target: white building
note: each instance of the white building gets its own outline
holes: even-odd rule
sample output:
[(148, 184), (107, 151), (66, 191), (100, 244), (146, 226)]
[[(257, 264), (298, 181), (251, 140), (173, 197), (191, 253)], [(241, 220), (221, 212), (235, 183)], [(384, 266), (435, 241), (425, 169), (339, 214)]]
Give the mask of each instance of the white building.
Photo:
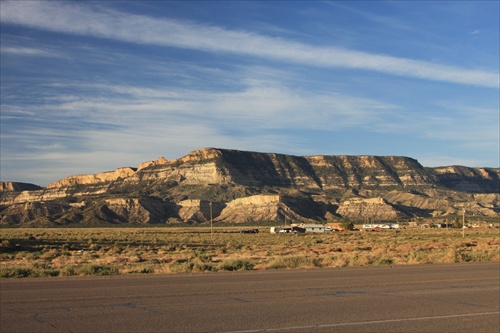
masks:
[(325, 231), (325, 226), (320, 224), (300, 224), (299, 227), (305, 229), (305, 232), (320, 233), (324, 233)]

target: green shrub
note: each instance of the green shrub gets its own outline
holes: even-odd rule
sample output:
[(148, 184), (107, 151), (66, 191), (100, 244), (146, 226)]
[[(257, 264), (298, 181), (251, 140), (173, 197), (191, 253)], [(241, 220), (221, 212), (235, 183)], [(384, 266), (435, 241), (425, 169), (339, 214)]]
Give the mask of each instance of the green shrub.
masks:
[(376, 265), (392, 265), (394, 264), (394, 260), (389, 258), (380, 258), (376, 260), (375, 260), (373, 264)]
[(188, 273), (192, 272), (195, 264), (189, 261), (184, 261), (186, 262), (176, 262), (169, 266), (169, 268), (170, 272), (175, 273)]
[(33, 270), (29, 268), (17, 267), (0, 267), (0, 277), (5, 278), (17, 278), (32, 277), (36, 277), (36, 276)]
[(268, 264), (268, 268), (278, 269), (283, 268), (300, 268), (317, 267), (321, 267), (321, 258), (313, 258), (305, 256), (285, 256), (283, 257), (277, 257), (272, 259)]
[(29, 277), (27, 278), (44, 277), (53, 277), (59, 275), (59, 271), (51, 268), (22, 267), (15, 266), (13, 267), (0, 267), (0, 277), (5, 278), (24, 278)]
[(225, 260), (218, 265), (218, 268), (221, 270), (231, 271), (244, 270), (252, 270), (254, 266), (252, 262), (244, 260)]
[(115, 275), (119, 274), (119, 272), (118, 268), (101, 265), (95, 265), (89, 264), (87, 265), (81, 266), (76, 268), (75, 271), (76, 275)]
[(345, 220), (347, 221), (342, 221), (341, 224), (344, 230), (353, 230), (355, 226), (354, 225), (351, 221), (349, 221)]
[(210, 263), (199, 262), (199, 263), (194, 264), (193, 269), (194, 272), (213, 272), (218, 270), (217, 267), (215, 267)]
[(59, 274), (61, 276), (73, 276), (78, 275), (74, 267), (68, 266), (61, 268)]

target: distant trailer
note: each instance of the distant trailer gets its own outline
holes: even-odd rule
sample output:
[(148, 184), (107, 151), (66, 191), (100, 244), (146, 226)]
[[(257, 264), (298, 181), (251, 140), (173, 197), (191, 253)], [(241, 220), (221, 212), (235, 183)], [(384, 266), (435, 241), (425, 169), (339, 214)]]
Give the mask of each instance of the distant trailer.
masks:
[(270, 229), (270, 233), (291, 233), (293, 231), (292, 227), (285, 227), (282, 226), (278, 227), (271, 227)]
[(399, 224), (397, 223), (379, 223), (377, 224), (363, 224), (363, 229), (372, 230), (380, 230), (395, 229), (399, 229)]
[(323, 233), (325, 232), (325, 228), (323, 225), (319, 224), (301, 224), (298, 226), (306, 230), (305, 231), (305, 232), (310, 233)]
[(290, 226), (284, 226), (286, 227), (280, 226), (282, 227), (271, 227), (270, 229), (270, 233), (304, 233), (306, 230), (303, 228), (297, 226), (293, 226), (289, 227)]

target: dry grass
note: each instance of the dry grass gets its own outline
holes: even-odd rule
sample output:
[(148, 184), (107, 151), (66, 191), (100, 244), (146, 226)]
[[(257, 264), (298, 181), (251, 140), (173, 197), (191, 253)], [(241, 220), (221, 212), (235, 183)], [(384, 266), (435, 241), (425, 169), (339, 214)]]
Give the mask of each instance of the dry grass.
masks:
[(208, 228), (95, 228), (91, 229), (0, 229), (0, 277), (80, 276), (85, 275), (144, 274), (172, 274), (177, 273), (301, 268), (444, 263), (491, 261), (500, 261), (500, 238), (499, 229), (469, 229), (464, 239), (460, 230), (427, 229), (375, 232), (354, 232), (296, 235), (267, 233), (267, 228), (258, 234), (239, 234), (235, 228), (217, 228), (212, 238)]

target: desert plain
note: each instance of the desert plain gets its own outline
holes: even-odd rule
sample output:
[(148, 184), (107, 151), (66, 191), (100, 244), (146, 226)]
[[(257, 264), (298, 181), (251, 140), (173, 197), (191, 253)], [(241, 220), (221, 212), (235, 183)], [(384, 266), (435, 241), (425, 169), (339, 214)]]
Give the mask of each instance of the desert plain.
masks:
[(141, 274), (215, 273), (226, 271), (283, 269), (315, 269), (325, 267), (339, 267), (389, 265), (409, 265), (447, 263), (500, 261), (500, 229), (496, 228), (452, 229), (433, 228), (429, 229), (409, 228), (376, 232), (360, 231), (350, 231), (315, 234), (271, 234), (268, 227), (256, 227), (261, 231), (256, 234), (241, 234), (242, 227), (197, 227), (120, 228), (0, 228), (0, 277), (5, 278)]

